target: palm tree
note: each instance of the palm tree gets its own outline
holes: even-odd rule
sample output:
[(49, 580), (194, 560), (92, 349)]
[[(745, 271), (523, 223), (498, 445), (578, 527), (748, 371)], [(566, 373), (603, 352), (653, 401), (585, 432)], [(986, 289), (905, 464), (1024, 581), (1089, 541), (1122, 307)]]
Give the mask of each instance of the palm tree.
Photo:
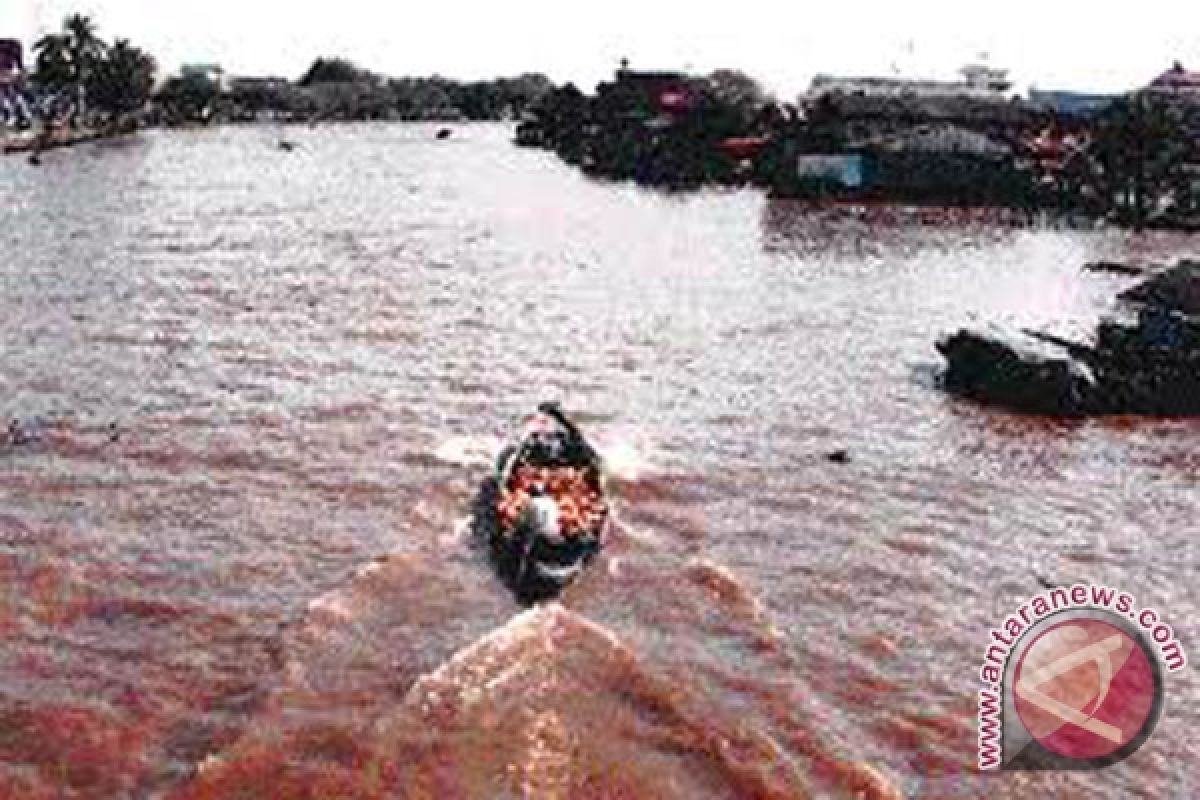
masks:
[(63, 31), (69, 36), (71, 60), (75, 67), (75, 84), (78, 100), (78, 112), (81, 118), (86, 110), (86, 86), (96, 66), (105, 56), (107, 46), (96, 34), (96, 27), (89, 17), (77, 13), (69, 16), (63, 21)]
[(54, 92), (72, 90), (75, 95), (76, 112), (80, 117), (85, 113), (86, 85), (97, 64), (104, 58), (107, 46), (96, 34), (96, 27), (88, 16), (73, 14), (64, 19), (61, 32), (45, 35), (35, 43), (35, 80), (43, 87)]

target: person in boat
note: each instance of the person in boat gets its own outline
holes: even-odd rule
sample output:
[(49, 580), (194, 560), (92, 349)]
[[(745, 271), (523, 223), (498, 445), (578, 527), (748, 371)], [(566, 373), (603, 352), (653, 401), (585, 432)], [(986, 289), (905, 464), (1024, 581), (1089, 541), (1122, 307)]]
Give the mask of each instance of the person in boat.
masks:
[(600, 535), (609, 511), (602, 488), (599, 456), (557, 405), (544, 402), (526, 424), (518, 443), (505, 449), (498, 458), (494, 477), (487, 482), (493, 488), (479, 496), (488, 509), (485, 517), (495, 520), (488, 536), (494, 559), (508, 582), (525, 599), (547, 596), (565, 585), (600, 547)]
[(583, 468), (591, 467), (598, 462), (598, 455), (586, 441), (576, 426), (567, 418), (558, 404), (547, 402), (539, 405), (536, 413), (526, 424), (521, 442), (504, 449), (498, 458), (497, 469), (500, 474), (506, 473), (514, 457), (519, 455), (524, 463), (539, 467), (554, 468), (568, 467)]

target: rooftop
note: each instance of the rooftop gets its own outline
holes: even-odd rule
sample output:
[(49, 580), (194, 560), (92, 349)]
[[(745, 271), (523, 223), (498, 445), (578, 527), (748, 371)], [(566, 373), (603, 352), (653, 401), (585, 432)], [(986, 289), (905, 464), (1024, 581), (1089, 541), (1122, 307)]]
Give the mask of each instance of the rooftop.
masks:
[(815, 101), (810, 100), (808, 104), (810, 118), (870, 118), (900, 120), (1016, 124), (1028, 119), (1031, 111), (1030, 105), (1001, 94), (877, 93), (848, 92), (839, 89), (820, 94)]
[(1149, 88), (1157, 90), (1170, 91), (1200, 92), (1200, 72), (1186, 70), (1180, 62), (1176, 62), (1171, 68), (1161, 74), (1152, 81)]
[(13, 39), (6, 39), (0, 38), (0, 71), (20, 70), (23, 66), (23, 49), (20, 41)]
[(944, 80), (890, 76), (835, 76), (827, 74), (818, 74), (813, 79), (805, 99), (810, 103), (827, 94), (835, 92), (881, 97), (911, 96), (924, 97), (961, 97), (1002, 98), (1011, 87), (1006, 70), (979, 64), (970, 64), (960, 69), (963, 80)]
[(1058, 114), (1083, 117), (1094, 114), (1106, 108), (1117, 99), (1120, 95), (1062, 90), (1041, 90), (1030, 88), (1029, 93), (1029, 101), (1031, 105), (1040, 110), (1052, 111)]

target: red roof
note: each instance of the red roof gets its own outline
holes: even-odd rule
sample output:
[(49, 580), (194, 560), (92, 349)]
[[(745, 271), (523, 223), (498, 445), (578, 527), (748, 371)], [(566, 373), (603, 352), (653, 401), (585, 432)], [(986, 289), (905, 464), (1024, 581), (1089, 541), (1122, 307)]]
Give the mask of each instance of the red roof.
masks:
[(723, 139), (718, 146), (730, 157), (741, 160), (757, 156), (768, 142), (769, 138), (762, 136), (752, 136), (748, 137), (734, 137)]

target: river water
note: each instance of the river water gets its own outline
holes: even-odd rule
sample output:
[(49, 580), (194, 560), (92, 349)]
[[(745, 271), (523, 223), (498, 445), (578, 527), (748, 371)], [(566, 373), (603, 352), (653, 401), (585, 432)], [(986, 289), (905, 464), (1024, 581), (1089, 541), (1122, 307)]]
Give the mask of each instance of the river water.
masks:
[[(0, 416), (17, 421), (0, 454), (0, 796), (17, 798), (586, 797), (1196, 797), (1200, 687), (1193, 666), (1167, 677), (1166, 711), (1152, 740), (1130, 760), (1098, 772), (977, 774), (975, 712), (986, 633), (1048, 582), (1094, 581), (1124, 589), (1163, 612), (1185, 647), (1199, 648), (1200, 427), (1189, 421), (1116, 419), (1065, 424), (1010, 415), (944, 396), (931, 385), (935, 337), (966, 323), (1032, 324), (1075, 335), (1107, 311), (1128, 279), (1079, 271), (1093, 258), (1166, 259), (1197, 250), (1196, 239), (1021, 227), (982, 217), (880, 209), (812, 210), (746, 190), (673, 195), (590, 181), (546, 153), (513, 148), (508, 126), (463, 126), (446, 142), (419, 124), (160, 132), (48, 154), (38, 169), (15, 157), (0, 161)], [(492, 452), (542, 398), (560, 399), (608, 455), (617, 518), (605, 553), (556, 605), (523, 611), (501, 587), (463, 529), (464, 515)]]

